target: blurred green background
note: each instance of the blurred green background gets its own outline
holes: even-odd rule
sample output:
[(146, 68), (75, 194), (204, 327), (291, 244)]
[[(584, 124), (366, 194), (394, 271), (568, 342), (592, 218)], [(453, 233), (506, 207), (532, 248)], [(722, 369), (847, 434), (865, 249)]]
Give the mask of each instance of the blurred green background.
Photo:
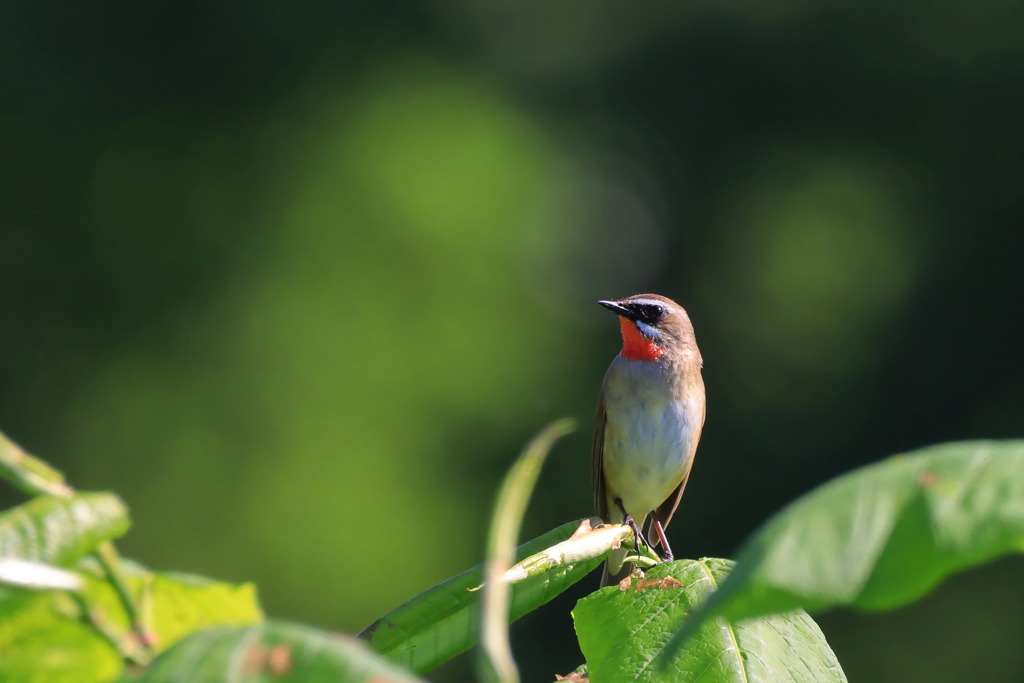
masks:
[[(1021, 436), (1024, 411), (1024, 244), (1020, 162), (1024, 154), (1024, 6), (1019, 3), (802, 1), (649, 3), (440, 0), (426, 3), (264, 2), (73, 3), (44, 1), (0, 5), (0, 429), (67, 472), (79, 489), (115, 489), (132, 508), (135, 524), (121, 548), (151, 566), (256, 582), (270, 614), (352, 633), (410, 596), (479, 561), (492, 494), (503, 471), (529, 436), (555, 416), (575, 416), (582, 426), (553, 452), (523, 528), (528, 537), (591, 512), (589, 444), (593, 410), (604, 369), (619, 347), (617, 324), (594, 301), (652, 290), (678, 299), (691, 313), (704, 356), (709, 410), (695, 472), (671, 532), (677, 556), (727, 556), (770, 512), (830, 477), (898, 451), (951, 439)], [(1024, 561), (1013, 559), (956, 578), (922, 604), (882, 617), (837, 612), (819, 620), (852, 681), (1020, 681), (1024, 676)], [(548, 680), (580, 663), (568, 610), (598, 578), (514, 627), (515, 647), (527, 680)], [(456, 661), (431, 675), (434, 681), (469, 681), (468, 662)]]

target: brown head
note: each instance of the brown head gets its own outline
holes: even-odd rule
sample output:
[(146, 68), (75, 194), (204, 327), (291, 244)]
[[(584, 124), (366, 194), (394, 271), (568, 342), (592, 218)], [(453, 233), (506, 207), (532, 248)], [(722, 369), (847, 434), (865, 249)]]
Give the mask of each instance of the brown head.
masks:
[(616, 313), (619, 317), (624, 344), (621, 354), (625, 359), (639, 361), (684, 360), (701, 364), (701, 358), (689, 316), (681, 306), (664, 296), (653, 294), (638, 294), (616, 301), (598, 301), (601, 305)]

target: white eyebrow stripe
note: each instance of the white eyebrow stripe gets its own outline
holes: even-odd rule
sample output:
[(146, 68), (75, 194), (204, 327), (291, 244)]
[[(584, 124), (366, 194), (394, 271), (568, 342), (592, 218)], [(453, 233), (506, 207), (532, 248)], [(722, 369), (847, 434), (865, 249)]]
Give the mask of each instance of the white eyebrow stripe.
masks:
[(660, 307), (665, 307), (665, 304), (663, 302), (651, 299), (635, 299), (628, 302), (629, 304), (652, 305)]

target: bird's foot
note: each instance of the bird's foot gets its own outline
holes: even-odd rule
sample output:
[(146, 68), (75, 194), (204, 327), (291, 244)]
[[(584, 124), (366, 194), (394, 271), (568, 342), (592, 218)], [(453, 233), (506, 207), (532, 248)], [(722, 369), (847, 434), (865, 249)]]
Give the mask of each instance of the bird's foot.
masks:
[(631, 515), (626, 514), (622, 523), (630, 527), (634, 534), (634, 543), (636, 554), (639, 554), (639, 549), (642, 544), (645, 547), (650, 547), (650, 545), (644, 537)]

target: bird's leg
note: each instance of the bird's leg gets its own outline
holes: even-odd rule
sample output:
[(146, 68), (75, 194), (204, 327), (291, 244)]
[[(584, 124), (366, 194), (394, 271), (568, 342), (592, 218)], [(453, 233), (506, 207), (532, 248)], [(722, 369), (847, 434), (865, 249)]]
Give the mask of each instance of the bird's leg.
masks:
[(653, 527), (662, 546), (663, 552), (659, 553), (663, 562), (673, 561), (674, 557), (662, 524), (657, 515), (657, 511), (652, 511), (652, 515)]
[(622, 503), (621, 499), (616, 499), (615, 502), (623, 513), (623, 524), (628, 525), (634, 533), (634, 548), (637, 555), (639, 555), (639, 547), (641, 543), (646, 547), (651, 547), (635, 522), (631, 515), (627, 513)]

